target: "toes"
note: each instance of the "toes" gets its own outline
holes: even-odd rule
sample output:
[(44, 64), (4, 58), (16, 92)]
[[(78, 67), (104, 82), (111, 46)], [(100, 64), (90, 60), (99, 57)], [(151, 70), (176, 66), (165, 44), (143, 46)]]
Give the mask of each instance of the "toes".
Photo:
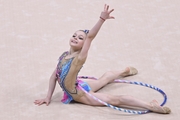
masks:
[(167, 114), (171, 113), (171, 109), (167, 107), (163, 107), (163, 109)]
[(152, 107), (152, 110), (151, 111), (164, 114), (168, 114), (172, 111), (167, 107), (163, 107), (157, 104), (159, 103), (155, 100), (154, 100), (151, 102), (150, 103)]
[(133, 67), (129, 67), (130, 70), (129, 75), (135, 75), (139, 72), (138, 71), (137, 69)]

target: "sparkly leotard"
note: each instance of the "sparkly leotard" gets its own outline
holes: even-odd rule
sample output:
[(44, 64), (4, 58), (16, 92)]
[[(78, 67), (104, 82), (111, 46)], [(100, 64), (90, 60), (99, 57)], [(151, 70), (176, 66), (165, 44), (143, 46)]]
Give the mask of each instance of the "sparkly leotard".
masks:
[(87, 83), (83, 81), (79, 80), (77, 80), (77, 76), (84, 63), (86, 59), (81, 60), (77, 58), (79, 57), (77, 56), (69, 59), (65, 59), (65, 58), (68, 54), (68, 52), (65, 52), (60, 56), (59, 61), (57, 67), (56, 75), (58, 79), (58, 81), (60, 85), (64, 92), (64, 95), (62, 100), (61, 101), (66, 104), (70, 103), (72, 100), (76, 100), (83, 96), (84, 94), (84, 92), (83, 91), (79, 89), (78, 84), (82, 86), (85, 90), (89, 92), (91, 89)]

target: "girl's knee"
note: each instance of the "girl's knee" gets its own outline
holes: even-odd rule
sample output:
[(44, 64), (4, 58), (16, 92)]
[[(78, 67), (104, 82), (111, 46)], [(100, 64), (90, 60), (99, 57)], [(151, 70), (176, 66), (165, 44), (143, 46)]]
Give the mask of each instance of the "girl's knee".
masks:
[(123, 95), (121, 96), (112, 96), (107, 99), (107, 103), (108, 103), (115, 106), (124, 105), (124, 102), (125, 104), (128, 100), (128, 102), (132, 102), (133, 98), (133, 96), (127, 95)]
[(113, 96), (109, 96), (111, 97), (107, 97), (106, 102), (112, 105), (117, 106), (121, 103), (120, 102), (118, 98), (119, 97)]
[(119, 97), (121, 99), (119, 99), (121, 104), (123, 104), (125, 102), (129, 101), (130, 103), (131, 99), (132, 101), (134, 97), (130, 95), (123, 95)]
[[(119, 102), (119, 98), (116, 96), (104, 94), (100, 94), (96, 95), (94, 93), (94, 97), (95, 96), (101, 100), (109, 104), (116, 106), (118, 106), (120, 101)], [(103, 105), (103, 104), (93, 99), (91, 99), (92, 101), (91, 100), (92, 103), (90, 104), (97, 105)]]
[(111, 79), (114, 74), (114, 72), (112, 71), (108, 71), (104, 73), (103, 78), (106, 79)]

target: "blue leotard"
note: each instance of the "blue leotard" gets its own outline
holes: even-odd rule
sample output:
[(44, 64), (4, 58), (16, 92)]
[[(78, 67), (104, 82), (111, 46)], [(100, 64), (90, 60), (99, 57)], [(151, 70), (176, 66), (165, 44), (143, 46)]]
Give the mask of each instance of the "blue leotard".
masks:
[(84, 92), (80, 90), (77, 84), (81, 85), (85, 90), (89, 92), (91, 89), (89, 85), (85, 82), (81, 80), (77, 80), (77, 76), (84, 63), (86, 59), (80, 60), (79, 61), (78, 56), (69, 59), (65, 59), (65, 58), (68, 54), (68, 52), (65, 52), (60, 56), (59, 61), (57, 66), (57, 70), (56, 74), (58, 78), (58, 81), (60, 85), (64, 92), (64, 95), (62, 100), (61, 101), (66, 104), (70, 103), (72, 100), (76, 100), (78, 99), (84, 95)]

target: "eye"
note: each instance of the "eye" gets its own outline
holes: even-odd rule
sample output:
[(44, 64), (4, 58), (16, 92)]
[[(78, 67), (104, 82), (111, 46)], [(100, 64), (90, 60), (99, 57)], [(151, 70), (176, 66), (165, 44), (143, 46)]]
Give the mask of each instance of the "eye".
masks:
[(71, 36), (74, 37), (76, 37), (76, 35)]
[(79, 37), (80, 40), (83, 40), (83, 38)]

